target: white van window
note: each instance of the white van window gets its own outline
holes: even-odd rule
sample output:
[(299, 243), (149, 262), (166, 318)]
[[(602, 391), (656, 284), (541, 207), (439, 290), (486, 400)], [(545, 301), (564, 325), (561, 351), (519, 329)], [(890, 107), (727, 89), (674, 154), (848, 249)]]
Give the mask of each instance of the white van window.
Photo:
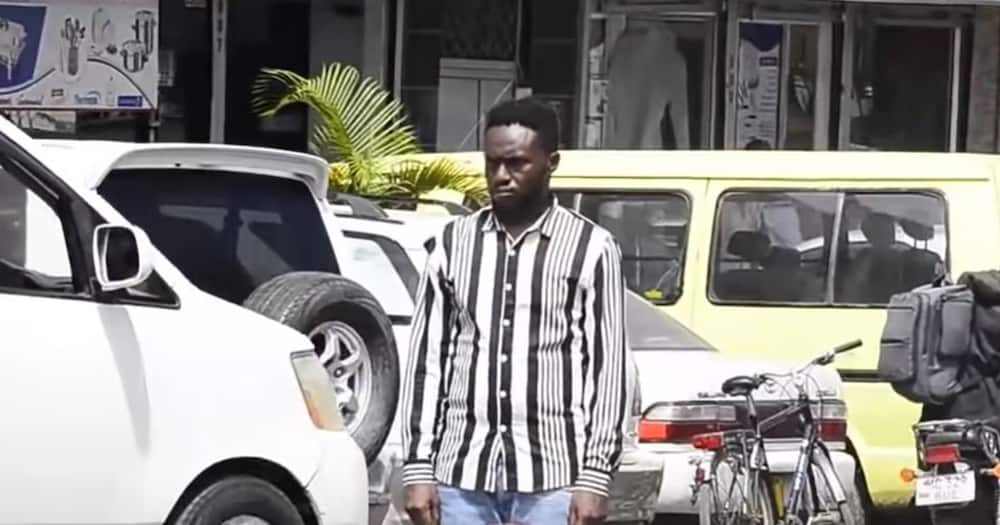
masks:
[(420, 274), (401, 245), (389, 238), (374, 234), (344, 230), (345, 243), (349, 246), (351, 256), (356, 264), (369, 270), (368, 274), (379, 277), (362, 283), (370, 290), (390, 316), (412, 317), (416, 292), (419, 285)]
[(112, 171), (99, 187), (99, 192), (131, 222), (143, 228), (157, 247), (199, 288), (227, 301), (240, 304), (259, 286), (274, 277), (292, 271), (318, 271), (339, 273), (339, 266), (329, 243), (301, 241), (326, 237), (327, 233), (322, 216), (307, 186), (300, 181), (279, 177), (205, 169), (129, 169)]
[(658, 305), (674, 304), (682, 294), (684, 254), (686, 247), (690, 217), (690, 205), (686, 196), (675, 193), (605, 193), (587, 192), (580, 195), (579, 211), (611, 232), (619, 242), (622, 252), (623, 272), (629, 289)]
[[(752, 191), (727, 193), (720, 199), (715, 227), (715, 243), (713, 251), (711, 298), (716, 302), (854, 305), (885, 305), (892, 295), (930, 282), (946, 269), (945, 201), (938, 194), (919, 192)], [(836, 254), (831, 254), (831, 246), (836, 246)]]
[(0, 166), (0, 288), (27, 290), (73, 291), (72, 273), (63, 225), (56, 211), (45, 201), (7, 170)]

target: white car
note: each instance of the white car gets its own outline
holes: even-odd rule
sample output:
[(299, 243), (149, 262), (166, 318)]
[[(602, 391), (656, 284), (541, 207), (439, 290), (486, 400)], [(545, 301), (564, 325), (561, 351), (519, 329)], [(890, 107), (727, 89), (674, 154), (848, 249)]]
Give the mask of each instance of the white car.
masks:
[[(656, 506), (657, 514), (697, 514), (692, 487), (695, 477), (695, 462), (704, 454), (690, 443), (693, 436), (718, 430), (719, 425), (743, 414), (742, 400), (717, 396), (723, 382), (730, 377), (766, 372), (778, 373), (787, 372), (797, 365), (738, 359), (725, 356), (684, 326), (636, 294), (630, 292), (627, 307), (629, 343), (640, 372), (642, 412), (639, 441), (642, 449), (660, 456), (664, 463), (664, 475)], [(842, 399), (842, 383), (836, 370), (829, 368), (814, 368), (807, 386), (812, 400), (822, 400), (817, 414), (827, 430), (821, 435), (830, 450), (837, 474), (849, 496), (849, 503), (861, 509), (855, 484), (855, 460), (846, 450), (846, 407)], [(772, 472), (789, 475), (794, 469), (799, 450), (797, 420), (779, 426), (766, 442), (767, 460)], [(754, 395), (761, 418), (775, 413), (797, 394), (792, 384), (781, 384), (775, 388), (762, 388)], [(817, 355), (829, 349), (817, 349)]]
[(345, 425), (370, 463), (375, 459), (388, 435), (396, 410), (399, 381), (399, 359), (392, 323), (377, 299), (366, 288), (348, 277), (368, 271), (353, 265), (353, 258), (346, 256), (344, 238), (326, 202), (328, 163), (315, 156), (275, 149), (213, 144), (151, 143), (69, 140), (39, 140), (52, 163), (65, 173), (74, 173), (85, 187), (107, 199), (128, 220), (146, 230), (155, 246), (196, 286), (219, 298), (290, 326), (308, 336), (334, 384)]
[(133, 226), (89, 185), (84, 161), (61, 167), (47, 164), (52, 155), (5, 119), (0, 119), (0, 306), (3, 328), (0, 332), (0, 418), (5, 423), (0, 454), (1, 523), (69, 524), (218, 523), (233, 518), (277, 524), (360, 525), (367, 523), (365, 458), (337, 411), (337, 398), (309, 339), (294, 330), (202, 292), (152, 244), (143, 229)]

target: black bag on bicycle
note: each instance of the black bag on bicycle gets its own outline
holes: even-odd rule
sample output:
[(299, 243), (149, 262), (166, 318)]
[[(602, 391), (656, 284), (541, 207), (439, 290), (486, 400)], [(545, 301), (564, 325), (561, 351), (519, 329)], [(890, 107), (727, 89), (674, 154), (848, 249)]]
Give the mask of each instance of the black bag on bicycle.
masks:
[(946, 403), (978, 379), (973, 367), (966, 366), (970, 363), (974, 304), (973, 292), (964, 284), (952, 284), (945, 278), (940, 278), (933, 283), (891, 297), (881, 338), (877, 373), (881, 378), (889, 382), (897, 393), (913, 402), (938, 405)]

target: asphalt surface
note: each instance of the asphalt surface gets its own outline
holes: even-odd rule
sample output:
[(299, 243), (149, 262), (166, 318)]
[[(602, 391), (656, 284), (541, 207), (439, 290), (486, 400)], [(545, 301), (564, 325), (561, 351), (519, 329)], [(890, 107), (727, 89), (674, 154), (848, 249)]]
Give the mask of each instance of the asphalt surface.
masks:
[[(929, 520), (926, 514), (912, 511), (897, 511), (893, 512), (888, 512), (876, 517), (865, 525), (931, 525)], [(696, 517), (672, 517), (662, 516), (653, 522), (653, 525), (697, 525), (698, 521)]]

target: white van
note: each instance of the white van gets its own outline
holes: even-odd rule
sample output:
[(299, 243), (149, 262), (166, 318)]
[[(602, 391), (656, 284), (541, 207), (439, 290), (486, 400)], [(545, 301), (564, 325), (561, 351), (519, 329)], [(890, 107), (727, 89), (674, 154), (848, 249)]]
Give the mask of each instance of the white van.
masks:
[(36, 159), (43, 158), (34, 141), (5, 119), (0, 119), (0, 419), (4, 423), (0, 451), (0, 524), (141, 523), (201, 524), (250, 521), (274, 524), (367, 524), (367, 475), (364, 455), (344, 429), (334, 391), (309, 339), (290, 328), (200, 291), (154, 248), (143, 231), (127, 223), (120, 214), (96, 194), (58, 176)]

